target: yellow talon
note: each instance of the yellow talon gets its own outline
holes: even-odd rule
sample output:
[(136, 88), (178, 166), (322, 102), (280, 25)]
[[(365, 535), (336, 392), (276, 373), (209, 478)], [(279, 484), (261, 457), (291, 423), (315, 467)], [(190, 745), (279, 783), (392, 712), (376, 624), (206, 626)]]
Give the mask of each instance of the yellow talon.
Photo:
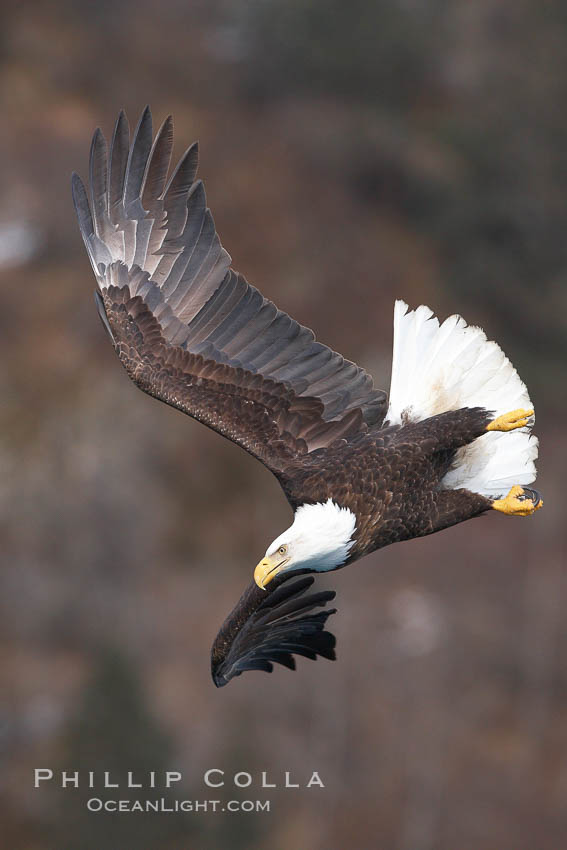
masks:
[[(528, 516), (533, 514), (543, 506), (543, 499), (535, 491), (525, 490), (522, 486), (514, 485), (505, 498), (492, 501), (492, 508), (508, 515), (517, 516)], [(529, 493), (533, 493), (533, 498), (526, 494)]]
[(505, 432), (517, 429), (528, 425), (530, 419), (534, 414), (534, 410), (518, 409), (502, 415), (496, 418), (486, 426), (486, 431), (496, 431)]

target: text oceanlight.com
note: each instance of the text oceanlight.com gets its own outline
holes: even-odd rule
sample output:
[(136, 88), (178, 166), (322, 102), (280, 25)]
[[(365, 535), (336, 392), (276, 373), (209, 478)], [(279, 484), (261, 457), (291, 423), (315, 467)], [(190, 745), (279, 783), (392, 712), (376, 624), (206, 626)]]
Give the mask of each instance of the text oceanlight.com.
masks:
[(194, 813), (245, 812), (270, 812), (270, 800), (230, 800), (225, 802), (218, 800), (167, 800), (163, 798), (150, 800), (118, 800), (114, 799), (104, 800), (94, 797), (87, 800), (87, 809), (92, 812), (121, 813), (146, 813), (150, 812), (165, 813), (173, 813), (177, 812)]

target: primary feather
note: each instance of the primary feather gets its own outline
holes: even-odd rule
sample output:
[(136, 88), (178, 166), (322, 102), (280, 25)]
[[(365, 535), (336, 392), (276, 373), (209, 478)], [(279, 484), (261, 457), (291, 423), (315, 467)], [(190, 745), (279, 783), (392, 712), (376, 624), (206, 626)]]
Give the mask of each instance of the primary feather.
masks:
[(311, 429), (310, 448), (326, 444), (326, 423), (342, 420), (357, 410), (367, 425), (382, 420), (385, 410), (385, 393), (373, 388), (371, 377), (362, 369), (315, 340), (313, 333), (278, 308), (230, 267), (231, 258), (219, 241), (202, 182), (196, 180), (198, 152), (196, 143), (188, 148), (166, 184), (173, 138), (172, 118), (166, 119), (152, 145), (152, 120), (150, 110), (145, 108), (130, 144), (128, 126), (123, 112), (118, 119), (108, 157), (103, 134), (97, 130), (90, 150), (90, 199), (78, 175), (73, 175), (73, 196), (83, 238), (101, 291), (106, 293), (111, 285), (129, 290), (130, 297), (141, 296), (159, 320), (165, 342), (214, 361), (270, 379), (291, 389), (299, 397), (317, 398), (322, 405), (319, 426)]

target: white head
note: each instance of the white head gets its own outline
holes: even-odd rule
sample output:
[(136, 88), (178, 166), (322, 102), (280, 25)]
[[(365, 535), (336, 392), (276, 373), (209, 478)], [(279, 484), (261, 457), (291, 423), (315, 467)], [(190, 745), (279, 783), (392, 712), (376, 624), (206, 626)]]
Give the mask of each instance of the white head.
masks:
[(325, 571), (332, 570), (344, 564), (354, 543), (353, 536), (356, 526), (356, 517), (350, 509), (341, 507), (330, 499), (323, 503), (301, 505), (296, 511), (293, 524), (268, 547), (265, 557), (257, 566), (254, 573), (255, 582), (263, 589), (278, 573), (307, 569), (314, 571)]

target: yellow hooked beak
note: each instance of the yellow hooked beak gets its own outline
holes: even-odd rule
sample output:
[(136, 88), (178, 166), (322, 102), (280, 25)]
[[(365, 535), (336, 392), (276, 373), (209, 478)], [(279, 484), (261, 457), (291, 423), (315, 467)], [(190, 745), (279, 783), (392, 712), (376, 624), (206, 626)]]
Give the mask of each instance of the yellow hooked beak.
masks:
[(254, 579), (256, 583), (260, 588), (265, 589), (266, 585), (280, 572), (288, 561), (290, 558), (284, 558), (278, 561), (277, 560), (275, 555), (271, 557), (267, 556), (256, 566), (254, 573)]

